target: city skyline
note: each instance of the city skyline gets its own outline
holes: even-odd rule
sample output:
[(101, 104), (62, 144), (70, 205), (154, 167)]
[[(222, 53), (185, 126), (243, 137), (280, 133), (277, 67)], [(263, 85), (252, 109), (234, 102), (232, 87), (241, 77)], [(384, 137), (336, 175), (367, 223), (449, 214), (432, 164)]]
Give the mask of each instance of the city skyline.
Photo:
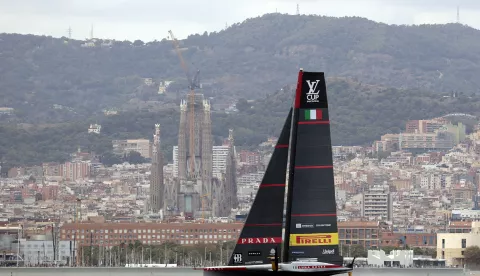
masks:
[[(153, 140), (141, 139), (120, 142), (125, 148), (117, 148), (118, 152), (136, 149), (152, 156), (152, 162), (134, 165), (126, 164), (103, 167), (90, 159), (94, 157), (80, 151), (71, 156), (71, 161), (64, 164), (44, 163), (43, 169), (25, 168), (10, 169), (9, 178), (1, 179), (3, 195), (9, 206), (2, 211), (13, 218), (6, 227), (0, 227), (0, 236), (23, 229), (19, 252), (25, 255), (25, 264), (36, 265), (47, 263), (53, 259), (54, 253), (50, 248), (40, 257), (34, 247), (49, 246), (52, 241), (32, 239), (41, 232), (48, 236), (52, 231), (51, 221), (57, 222), (59, 247), (57, 259), (69, 265), (68, 259), (74, 256), (82, 256), (91, 245), (107, 251), (122, 244), (142, 245), (163, 250), (163, 244), (172, 242), (180, 246), (209, 246), (237, 240), (257, 186), (262, 180), (266, 164), (276, 141), (272, 139), (259, 145), (255, 151), (235, 152), (233, 131), (229, 129), (229, 138), (213, 150), (212, 171), (225, 176), (212, 183), (219, 204), (217, 214), (211, 214), (202, 207), (197, 206), (194, 220), (173, 216), (160, 223), (161, 215), (150, 212), (148, 205), (152, 201), (152, 192), (161, 197), (161, 193), (152, 181), (160, 176), (155, 160), (155, 151), (160, 145), (160, 125), (156, 125)], [(443, 117), (420, 120), (408, 120), (401, 134), (386, 134), (371, 147), (351, 146), (333, 146), (332, 151), (334, 159), (339, 241), (340, 250), (347, 251), (353, 238), (356, 251), (386, 247), (397, 248), (407, 245), (422, 254), (440, 258), (450, 265), (456, 264), (455, 256), (460, 256), (462, 248), (456, 248), (455, 239), (473, 239), (479, 225), (467, 220), (479, 219), (478, 199), (475, 195), (480, 184), (480, 165), (477, 157), (480, 151), (480, 128), (475, 121), (473, 132), (468, 134), (462, 123), (454, 125), (448, 120), (463, 120), (470, 125), (467, 114), (450, 114)], [(436, 133), (450, 134), (442, 138), (454, 143), (451, 148), (439, 148), (429, 144), (437, 141), (427, 139)], [(174, 181), (179, 161), (165, 165), (163, 171), (166, 181)], [(450, 249), (449, 254), (436, 253), (443, 238)], [(399, 136), (415, 135), (415, 140), (406, 139), (407, 145), (395, 138)], [(185, 162), (184, 166), (188, 167), (188, 144), (183, 142)], [(77, 257), (76, 265), (87, 266), (92, 262)], [(233, 209), (231, 203), (238, 199), (238, 209)], [(19, 209), (20, 206), (37, 206), (32, 209)], [(6, 252), (11, 255), (18, 253), (16, 248)], [(382, 157), (375, 158), (376, 153), (389, 153)], [(229, 171), (227, 167), (237, 167), (237, 172)], [(31, 219), (41, 217), (49, 223)], [(356, 236), (349, 236), (350, 231), (358, 231)], [(173, 152), (174, 160), (178, 160), (178, 153)], [(123, 261), (118, 260), (114, 265), (121, 265)], [(152, 148), (151, 153), (141, 147)], [(12, 246), (6, 241), (4, 248)], [(39, 179), (45, 173), (45, 181)], [(81, 170), (84, 166), (91, 169)], [(74, 196), (69, 191), (76, 191)]]
[[(388, 1), (372, 0), (358, 1), (344, 0), (340, 1), (326, 0), (293, 0), (259, 1), (249, 0), (227, 3), (217, 0), (202, 1), (182, 0), (166, 3), (149, 0), (134, 1), (126, 0), (121, 1), (105, 0), (101, 2), (72, 0), (66, 1), (51, 0), (39, 2), (28, 0), (22, 1), (22, 4), (2, 0), (0, 4), (0, 32), (42, 35), (48, 35), (56, 37), (69, 36), (70, 27), (72, 38), (79, 39), (90, 38), (92, 27), (94, 37), (105, 39), (128, 40), (132, 41), (138, 39), (145, 41), (160, 40), (168, 36), (168, 30), (172, 29), (181, 40), (191, 34), (218, 31), (232, 24), (265, 14), (274, 12), (296, 14), (298, 5), (300, 14), (312, 14), (338, 17), (349, 16), (360, 16), (379, 22), (390, 24), (433, 24), (457, 22), (457, 7), (460, 6), (460, 22), (476, 28), (480, 28), (480, 21), (476, 15), (480, 10), (480, 3), (470, 0), (443, 1), (402, 1), (392, 0)], [(30, 24), (33, 20), (37, 24)]]

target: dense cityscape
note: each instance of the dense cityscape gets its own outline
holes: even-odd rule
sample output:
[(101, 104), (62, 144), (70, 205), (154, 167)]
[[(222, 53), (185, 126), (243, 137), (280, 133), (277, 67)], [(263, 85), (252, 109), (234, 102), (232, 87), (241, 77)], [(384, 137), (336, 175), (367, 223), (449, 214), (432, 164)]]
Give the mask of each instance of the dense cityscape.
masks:
[[(6, 178), (1, 178), (2, 200), (2, 250), (15, 263), (17, 252), (24, 266), (47, 266), (56, 261), (68, 266), (99, 265), (120, 265), (137, 262), (145, 256), (169, 263), (178, 263), (178, 248), (203, 246), (204, 252), (195, 260), (183, 252), (181, 264), (202, 263), (212, 259), (207, 258), (207, 247), (215, 253), (214, 260), (224, 263), (232, 244), (238, 237), (276, 143), (276, 138), (272, 137), (252, 151), (235, 149), (234, 130), (225, 130), (229, 135), (222, 145), (212, 145), (209, 103), (198, 93), (195, 98), (195, 117), (187, 116), (191, 102), (181, 101), (181, 114), (178, 146), (172, 148), (173, 163), (165, 164), (161, 149), (161, 126), (157, 124), (151, 140), (146, 137), (129, 140), (112, 140), (114, 153), (120, 156), (135, 152), (151, 162), (136, 164), (123, 163), (105, 167), (99, 161), (95, 153), (78, 151), (71, 154), (71, 160), (64, 163), (44, 163), (40, 166), (11, 168)], [(444, 243), (471, 233), (475, 226), (471, 221), (480, 218), (477, 193), (480, 175), (477, 171), (480, 148), (480, 130), (473, 116), (466, 114), (451, 114), (438, 118), (408, 121), (402, 133), (385, 134), (370, 146), (333, 146), (338, 223), (341, 249), (347, 257), (357, 255), (364, 256), (367, 249), (394, 248), (415, 248), (417, 254), (446, 260), (449, 265), (458, 265), (460, 252), (437, 250), (440, 239)], [(119, 248), (128, 244), (135, 255), (120, 258)], [(101, 126), (96, 124), (84, 130), (91, 135), (101, 134)], [(225, 256), (218, 257), (218, 246), (226, 250)], [(190, 118), (195, 118), (193, 132), (189, 132)], [(169, 251), (172, 246), (177, 247), (175, 255)], [(94, 262), (92, 245), (96, 250)]]

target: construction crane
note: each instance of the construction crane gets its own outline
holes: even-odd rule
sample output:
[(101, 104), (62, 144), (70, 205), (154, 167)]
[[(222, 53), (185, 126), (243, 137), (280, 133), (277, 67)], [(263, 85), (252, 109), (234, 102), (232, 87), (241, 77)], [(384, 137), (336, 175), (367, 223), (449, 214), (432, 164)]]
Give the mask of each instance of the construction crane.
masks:
[(190, 91), (188, 98), (189, 108), (189, 141), (190, 163), (190, 176), (193, 177), (195, 173), (195, 119), (195, 113), (194, 109), (195, 99), (195, 89), (200, 88), (199, 79), (199, 75), (200, 71), (197, 70), (194, 77), (192, 78), (188, 67), (182, 55), (179, 45), (178, 41), (171, 30), (168, 31), (170, 36), (176, 52), (180, 60), (180, 64), (183, 70), (186, 75)]

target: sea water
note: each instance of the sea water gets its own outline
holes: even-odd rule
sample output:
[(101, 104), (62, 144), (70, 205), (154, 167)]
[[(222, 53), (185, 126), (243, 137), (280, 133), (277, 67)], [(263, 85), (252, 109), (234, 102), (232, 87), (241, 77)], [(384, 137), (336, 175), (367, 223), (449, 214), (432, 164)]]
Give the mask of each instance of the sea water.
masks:
[[(202, 271), (189, 268), (123, 268), (119, 267), (109, 268), (27, 268), (5, 267), (0, 269), (0, 276), (87, 276), (125, 276), (129, 275), (138, 276), (179, 276), (183, 275), (190, 276), (198, 276), (202, 275)], [(471, 275), (471, 273), (467, 273), (460, 269), (430, 269), (408, 268), (404, 269), (396, 268), (354, 268), (353, 276), (427, 276), (450, 276)]]

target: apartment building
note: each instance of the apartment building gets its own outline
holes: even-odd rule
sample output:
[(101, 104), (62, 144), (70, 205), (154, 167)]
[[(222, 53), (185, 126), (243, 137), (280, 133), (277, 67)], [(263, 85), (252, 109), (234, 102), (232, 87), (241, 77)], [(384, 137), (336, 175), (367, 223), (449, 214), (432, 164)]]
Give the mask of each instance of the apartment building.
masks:
[[(229, 153), (229, 146), (213, 146), (212, 151), (212, 175), (215, 177), (220, 178), (222, 174), (226, 172), (227, 157)], [(178, 176), (178, 146), (173, 146), (173, 176), (176, 177)]]
[(73, 181), (80, 179), (87, 179), (91, 174), (92, 164), (88, 161), (81, 161), (77, 162), (64, 162), (66, 163), (60, 165), (60, 175), (64, 180)]
[(381, 140), (379, 141), (375, 141), (373, 144), (373, 148), (375, 152), (393, 151), (398, 149), (399, 143), (399, 134), (386, 134), (381, 136)]
[(239, 158), (239, 162), (244, 164), (251, 165), (256, 165), (260, 164), (262, 159), (260, 154), (257, 152), (243, 150), (238, 154)]
[(393, 217), (393, 201), (391, 193), (383, 187), (373, 188), (369, 191), (362, 194), (362, 207), (361, 209), (362, 217), (368, 218), (372, 218), (374, 220), (382, 220), (391, 221)]
[(447, 265), (453, 266), (457, 266), (462, 267), (465, 263), (465, 258), (464, 254), (467, 247), (474, 246), (480, 246), (480, 222), (471, 222), (471, 226), (470, 231), (466, 232), (446, 233), (437, 233), (437, 258), (445, 259)]
[(129, 139), (125, 140), (112, 140), (113, 152), (116, 154), (120, 155), (127, 154), (131, 151), (135, 151), (140, 153), (142, 157), (147, 158), (151, 158), (151, 148), (150, 141), (147, 139)]
[(340, 245), (360, 245), (368, 249), (378, 249), (381, 243), (380, 239), (381, 227), (379, 222), (375, 221), (348, 221), (344, 222), (338, 222), (339, 239)]
[(455, 139), (454, 135), (449, 132), (443, 131), (438, 131), (434, 133), (401, 133), (399, 136), (399, 150), (423, 149), (444, 150), (451, 149), (455, 144)]
[(227, 155), (228, 157), (229, 151), (230, 146), (213, 146), (212, 163), (212, 173), (214, 177), (220, 178), (226, 171)]
[(412, 247), (435, 248), (437, 244), (436, 233), (420, 232), (422, 233), (414, 233), (406, 232), (408, 233), (392, 232), (383, 232), (381, 236), (381, 245), (382, 247), (386, 246), (390, 246), (397, 247), (401, 248), (405, 246)]
[(450, 221), (447, 227), (447, 232), (450, 233), (470, 233), (472, 229), (472, 221)]
[(118, 245), (122, 243), (133, 243), (138, 240), (144, 244), (150, 244), (154, 245), (161, 244), (165, 242), (173, 242), (186, 245), (201, 244), (208, 244), (231, 241), (236, 241), (243, 226), (243, 223), (82, 223), (80, 224), (70, 223), (62, 225), (60, 238), (63, 240), (73, 241), (75, 239), (79, 246), (91, 245), (110, 246)]
[(442, 118), (434, 118), (436, 119), (426, 120), (411, 120), (406, 123), (406, 133), (433, 133), (437, 130), (441, 128), (446, 124), (449, 122), (446, 119)]

